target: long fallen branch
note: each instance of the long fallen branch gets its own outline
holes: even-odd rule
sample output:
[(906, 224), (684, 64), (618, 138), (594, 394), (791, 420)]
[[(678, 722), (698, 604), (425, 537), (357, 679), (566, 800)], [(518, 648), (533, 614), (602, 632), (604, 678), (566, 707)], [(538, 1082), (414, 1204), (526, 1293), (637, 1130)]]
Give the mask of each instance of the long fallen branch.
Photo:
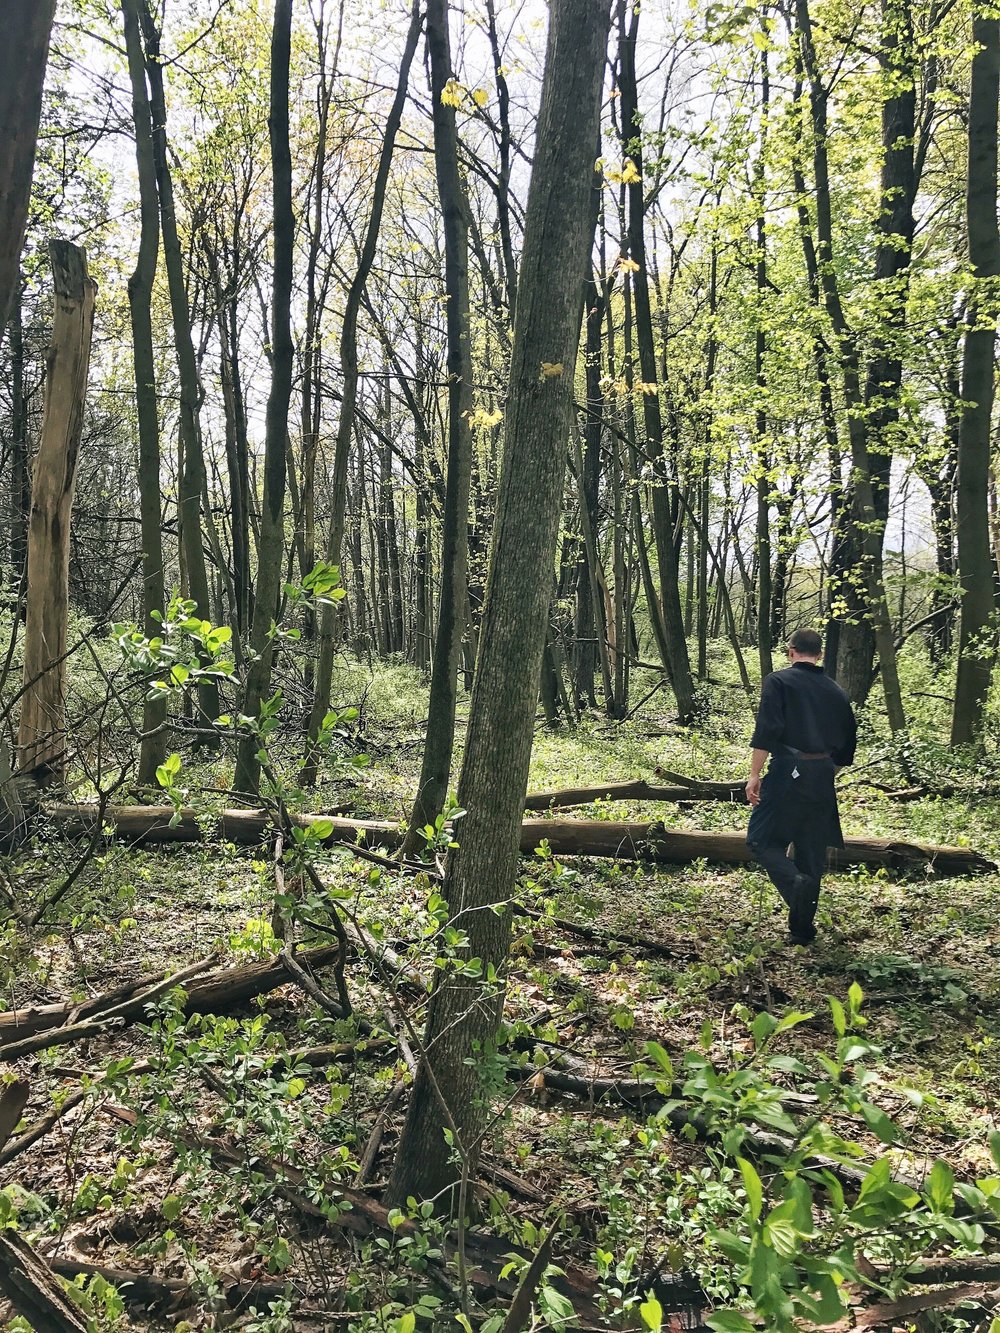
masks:
[[(146, 1005), (155, 989), (160, 993), (182, 982), (184, 974), (178, 973), (149, 987), (147, 978), (138, 981), (126, 999), (108, 1008), (108, 996), (98, 996), (82, 1005), (69, 1002), (0, 1012), (0, 1059), (13, 1059), (14, 1046), (35, 1035), (57, 1031), (71, 1019), (76, 1027), (88, 1026), (77, 1019), (92, 1020), (100, 1027), (115, 1017), (127, 1023), (143, 1018)], [(186, 988), (185, 1013), (225, 1011), (289, 983), (292, 979), (280, 959), (268, 959), (236, 967), (227, 967), (191, 980)], [(333, 944), (300, 951), (297, 960), (315, 969), (327, 965), (338, 956), (339, 946)], [(196, 970), (203, 970), (216, 959), (207, 958), (192, 966)], [(62, 1043), (53, 1039), (41, 1042), (39, 1049)], [(123, 987), (110, 995), (120, 1001)]]
[(525, 799), (525, 809), (536, 811), (590, 803), (598, 800), (615, 801), (658, 801), (671, 803), (702, 800), (746, 804), (745, 781), (717, 782), (692, 780), (679, 785), (659, 785), (640, 778), (639, 780), (557, 789), (529, 793)]
[[(530, 855), (544, 840), (554, 854), (682, 864), (701, 859), (723, 864), (745, 864), (752, 859), (742, 833), (670, 829), (661, 822), (618, 822), (570, 819), (527, 819), (522, 824), (521, 851)], [(829, 862), (834, 869), (856, 865), (882, 866), (901, 871), (931, 869), (938, 875), (963, 875), (996, 871), (996, 865), (972, 849), (896, 839), (848, 838), (844, 849), (831, 849)], [(183, 810), (176, 825), (170, 828), (171, 808), (116, 807), (106, 810), (104, 820), (113, 836), (147, 846), (161, 842), (200, 841), (206, 836), (193, 810)], [(404, 834), (398, 823), (298, 815), (291, 818), (298, 827), (326, 826), (326, 843), (393, 849), (401, 845)], [(211, 835), (242, 845), (256, 845), (275, 834), (274, 822), (265, 811), (229, 809), (222, 812)], [(96, 808), (79, 805), (48, 807), (48, 816), (55, 827), (66, 836), (88, 836), (92, 831)]]

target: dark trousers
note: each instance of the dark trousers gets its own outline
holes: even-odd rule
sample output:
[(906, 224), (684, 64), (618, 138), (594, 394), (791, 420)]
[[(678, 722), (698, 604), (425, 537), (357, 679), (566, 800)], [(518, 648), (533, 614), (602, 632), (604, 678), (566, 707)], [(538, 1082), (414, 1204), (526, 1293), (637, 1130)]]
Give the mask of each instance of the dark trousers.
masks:
[[(813, 926), (819, 897), (821, 877), (825, 868), (827, 848), (824, 834), (816, 835), (814, 819), (811, 833), (808, 821), (803, 820), (794, 837), (793, 857), (788, 856), (789, 844), (785, 842), (750, 843), (754, 857), (763, 868), (789, 908), (789, 928), (793, 934), (807, 934)], [(798, 875), (806, 878), (796, 885)]]
[[(834, 784), (835, 766), (829, 757), (813, 759), (778, 754), (773, 756), (761, 787), (761, 801), (753, 810), (747, 832), (747, 842), (755, 859), (762, 865), (789, 908), (789, 929), (794, 936), (811, 934), (829, 845), (842, 845)], [(795, 845), (792, 857), (788, 855), (789, 844)]]

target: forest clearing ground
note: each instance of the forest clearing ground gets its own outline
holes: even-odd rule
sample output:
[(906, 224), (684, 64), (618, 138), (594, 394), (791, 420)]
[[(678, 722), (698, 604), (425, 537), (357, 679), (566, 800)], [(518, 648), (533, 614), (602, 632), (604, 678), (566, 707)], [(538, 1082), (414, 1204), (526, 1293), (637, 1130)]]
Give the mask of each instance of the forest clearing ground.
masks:
[[(487, 1158), (530, 1183), (519, 1199), (509, 1180), (495, 1191), (485, 1219), (509, 1240), (518, 1239), (523, 1218), (541, 1224), (544, 1206), (567, 1214), (561, 1247), (583, 1259), (643, 1236), (636, 1272), (649, 1270), (668, 1253), (697, 1268), (709, 1294), (727, 1295), (726, 1275), (704, 1241), (705, 1228), (740, 1199), (739, 1185), (702, 1146), (667, 1137), (655, 1152), (640, 1146), (645, 1114), (560, 1096), (545, 1086), (544, 1063), (558, 1047), (591, 1076), (633, 1077), (648, 1042), (660, 1043), (679, 1070), (685, 1052), (702, 1050), (722, 1069), (753, 1052), (747, 1017), (798, 1010), (816, 1015), (780, 1037), (777, 1049), (807, 1063), (835, 1042), (827, 999), (858, 982), (865, 991), (866, 1039), (882, 1050), (868, 1096), (908, 1131), (900, 1161), (920, 1174), (927, 1160), (945, 1156), (960, 1175), (983, 1174), (1000, 1086), (998, 876), (946, 881), (858, 871), (827, 877), (819, 910), (820, 940), (811, 951), (787, 947), (778, 897), (757, 869), (555, 860), (544, 853), (524, 861), (520, 891), (544, 919), (519, 918), (505, 1018), (542, 1072), (535, 1085), (497, 1088), (513, 1109), (490, 1143)], [(353, 1024), (332, 1020), (292, 985), (243, 1010), (244, 1024), (208, 1019), (189, 1029), (163, 1009), (157, 1030), (134, 1027), (20, 1062), (17, 1072), (31, 1080), (30, 1124), (90, 1075), (123, 1058), (154, 1061), (155, 1072), (98, 1088), (0, 1175), (17, 1186), (22, 1227), (35, 1232), (41, 1250), (54, 1254), (58, 1237), (87, 1259), (166, 1276), (292, 1279), (322, 1304), (323, 1291), (359, 1312), (347, 1327), (382, 1327), (427, 1285), (370, 1240), (351, 1247), (277, 1204), (251, 1167), (255, 1154), (299, 1165), (318, 1181), (347, 1181), (402, 1064), (365, 1057), (308, 1073), (295, 1087), (269, 1061), (275, 1049), (357, 1039)], [(29, 947), (9, 939), (3, 978), (7, 1007), (84, 997), (161, 967), (181, 967), (218, 946), (238, 960), (266, 953), (274, 882), (271, 856), (205, 844), (143, 851), (109, 843)], [(700, 735), (683, 735), (653, 717), (614, 727), (593, 718), (573, 732), (537, 735), (530, 787), (650, 776), (658, 765), (693, 776), (736, 779), (744, 772), (749, 711), (740, 697), (731, 714), (710, 714)], [(884, 740), (868, 734), (855, 772), (842, 778), (844, 833), (962, 842), (996, 859), (1000, 853), (1000, 813), (995, 799), (972, 806), (960, 797), (901, 805), (861, 783), (879, 772)], [(385, 680), (362, 727), (371, 767), (315, 797), (311, 809), (348, 802), (359, 816), (397, 817), (405, 811), (419, 760), (419, 690), (398, 700)], [(419, 961), (429, 882), (382, 872), (347, 852), (327, 857), (321, 871), (331, 886), (356, 893), (361, 921)], [(745, 808), (701, 802), (684, 807), (597, 802), (577, 812), (590, 818), (661, 818), (678, 827), (742, 829)], [(11, 880), (28, 892), (61, 875), (74, 849), (45, 842), (10, 868)], [(247, 1171), (220, 1171), (179, 1139), (184, 1127), (202, 1136), (219, 1131), (246, 1149)], [(546, 909), (561, 919), (664, 946), (669, 958), (633, 945), (594, 944), (544, 921)], [(358, 1014), (377, 1013), (384, 1003), (366, 960), (352, 958), (346, 976)], [(884, 1150), (860, 1119), (836, 1127), (874, 1159)], [(132, 1106), (148, 1121), (138, 1134), (106, 1113), (107, 1102)], [(219, 765), (185, 769), (185, 782), (227, 786)], [(272, 1327), (239, 1315), (233, 1325), (189, 1311), (190, 1327)], [(402, 1103), (389, 1124), (374, 1180), (384, 1180)], [(243, 1090), (228, 1106), (212, 1087), (212, 1075)], [(160, 1327), (132, 1310), (132, 1328)], [(240, 1060), (258, 1061), (251, 1087)]]

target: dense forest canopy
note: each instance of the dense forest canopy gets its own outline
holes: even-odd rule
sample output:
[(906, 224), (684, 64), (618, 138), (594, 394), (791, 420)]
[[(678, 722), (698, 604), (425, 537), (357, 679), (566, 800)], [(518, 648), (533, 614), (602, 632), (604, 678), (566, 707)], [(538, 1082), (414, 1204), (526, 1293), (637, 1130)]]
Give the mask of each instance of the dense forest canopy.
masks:
[[(996, 681), (1000, 547), (995, 379), (1000, 270), (997, 188), (1000, 16), (981, 0), (783, 0), (755, 5), (675, 0), (8, 0), (0, 68), (0, 747), (0, 977), (0, 1317), (6, 1329), (377, 1329), (708, 1328), (724, 1333), (858, 1327), (998, 1333), (1000, 1204), (995, 954), (1000, 812)], [(765, 753), (840, 774), (844, 846), (833, 836), (816, 929), (808, 923), (785, 937), (747, 818)], [(808, 629), (824, 636), (826, 674), (842, 686), (849, 745), (751, 742), (755, 704), (787, 661), (818, 672)]]

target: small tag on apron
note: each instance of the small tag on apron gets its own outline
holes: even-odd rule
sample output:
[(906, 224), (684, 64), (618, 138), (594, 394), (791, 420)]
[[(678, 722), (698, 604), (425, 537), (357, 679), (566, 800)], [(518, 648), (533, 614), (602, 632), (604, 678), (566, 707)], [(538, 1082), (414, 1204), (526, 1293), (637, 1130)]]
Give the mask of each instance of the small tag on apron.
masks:
[(792, 779), (799, 779), (800, 775), (797, 765), (793, 770), (791, 774)]

